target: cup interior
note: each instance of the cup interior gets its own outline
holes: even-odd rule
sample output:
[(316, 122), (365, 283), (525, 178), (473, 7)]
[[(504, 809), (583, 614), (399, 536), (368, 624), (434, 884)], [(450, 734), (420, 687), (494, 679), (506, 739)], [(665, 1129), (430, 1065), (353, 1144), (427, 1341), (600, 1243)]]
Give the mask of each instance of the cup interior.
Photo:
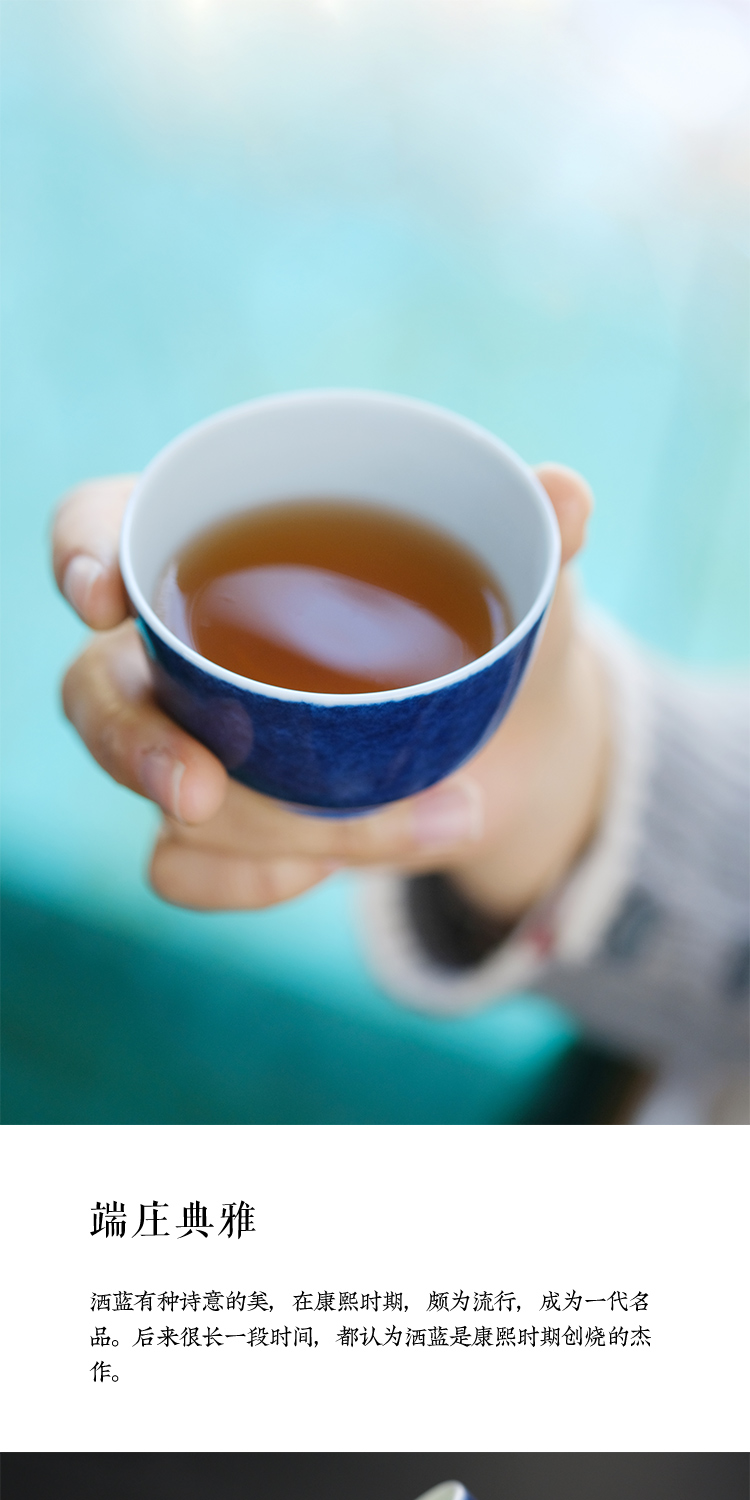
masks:
[(159, 576), (174, 554), (200, 530), (241, 510), (278, 500), (341, 499), (360, 505), (387, 505), (442, 528), (477, 552), (497, 576), (511, 607), (515, 636), (531, 612), (540, 612), (547, 602), (558, 566), (559, 536), (549, 500), (532, 471), (501, 442), (468, 421), (421, 402), (367, 392), (325, 391), (262, 399), (230, 410), (191, 428), (162, 451), (143, 474), (130, 501), (124, 524), (121, 552), (124, 578), (135, 607), (162, 636), (174, 640), (153, 613), (152, 603)]

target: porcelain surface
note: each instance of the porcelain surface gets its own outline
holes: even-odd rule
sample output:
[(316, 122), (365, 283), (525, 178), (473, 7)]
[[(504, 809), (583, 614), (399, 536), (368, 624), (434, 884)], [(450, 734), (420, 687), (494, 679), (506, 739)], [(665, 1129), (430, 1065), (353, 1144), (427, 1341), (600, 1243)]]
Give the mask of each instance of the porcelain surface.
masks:
[[(204, 421), (174, 440), (149, 464), (130, 499), (123, 526), (120, 564), (152, 667), (156, 696), (167, 713), (216, 754), (234, 778), (259, 792), (300, 808), (334, 816), (360, 813), (420, 792), (449, 775), (477, 751), (506, 714), (531, 658), (554, 587), (559, 559), (559, 534), (550, 503), (536, 476), (510, 449), (475, 424), (423, 402), (374, 392), (320, 391), (256, 400)], [(359, 505), (388, 504), (440, 526), (479, 553), (498, 575), (517, 623), (509, 636), (478, 660), (434, 681), (394, 690), (352, 695), (296, 692), (247, 679), (206, 660), (168, 630), (151, 606), (160, 571), (184, 542), (211, 521), (270, 500), (319, 495), (346, 497)]]
[(174, 651), (141, 621), (141, 630), (151, 662), (157, 698), (165, 711), (217, 755), (235, 779), (264, 794), (296, 805), (323, 810), (362, 811), (415, 794), (447, 776), (471, 756), (493, 732), (513, 698), (533, 648), (539, 624), (507, 655), (466, 679), (428, 692), (388, 702), (333, 704), (278, 699), (214, 678)]

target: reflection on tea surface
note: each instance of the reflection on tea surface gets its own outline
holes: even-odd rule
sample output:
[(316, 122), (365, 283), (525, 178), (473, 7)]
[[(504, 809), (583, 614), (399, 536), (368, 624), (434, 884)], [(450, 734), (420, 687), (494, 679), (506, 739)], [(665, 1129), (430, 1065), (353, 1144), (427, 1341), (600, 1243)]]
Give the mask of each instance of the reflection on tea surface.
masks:
[(452, 672), (487, 652), (512, 629), (508, 607), (496, 580), (479, 558), (443, 531), (383, 507), (313, 499), (268, 505), (244, 512), (203, 531), (171, 561), (158, 584), (155, 611), (172, 632), (206, 658), (244, 677), (304, 692), (361, 693), (408, 686)]

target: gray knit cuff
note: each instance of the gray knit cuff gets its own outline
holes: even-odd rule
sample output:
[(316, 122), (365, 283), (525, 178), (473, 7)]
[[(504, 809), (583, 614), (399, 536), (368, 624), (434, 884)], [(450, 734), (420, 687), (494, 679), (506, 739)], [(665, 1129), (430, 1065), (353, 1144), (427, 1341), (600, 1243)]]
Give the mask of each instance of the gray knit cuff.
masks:
[(646, 793), (653, 757), (653, 700), (648, 660), (607, 617), (588, 609), (581, 622), (603, 665), (610, 698), (613, 729), (613, 753), (610, 783), (600, 827), (592, 843), (561, 885), (527, 913), (501, 945), (480, 962), (467, 969), (448, 968), (432, 961), (421, 945), (409, 913), (404, 876), (383, 870), (369, 873), (360, 879), (363, 935), (369, 962), (385, 989), (400, 1002), (413, 1008), (447, 1016), (475, 1011), (513, 992), (544, 988), (544, 973), (554, 965), (585, 964), (599, 945), (622, 906), (633, 878), (642, 831)]

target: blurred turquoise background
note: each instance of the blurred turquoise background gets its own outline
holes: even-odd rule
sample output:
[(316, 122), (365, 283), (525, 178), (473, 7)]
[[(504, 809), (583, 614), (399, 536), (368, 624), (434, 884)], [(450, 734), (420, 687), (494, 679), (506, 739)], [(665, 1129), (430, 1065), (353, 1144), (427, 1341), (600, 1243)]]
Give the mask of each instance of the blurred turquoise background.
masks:
[(79, 0), (6, 0), (3, 7), (4, 187), (3, 604), (5, 1119), (16, 1121), (463, 1121), (586, 1117), (589, 1067), (570, 1020), (541, 997), (521, 997), (464, 1022), (433, 1022), (401, 1010), (379, 992), (363, 966), (346, 876), (283, 909), (255, 915), (203, 916), (167, 909), (148, 892), (141, 875), (155, 824), (152, 809), (108, 781), (82, 750), (58, 710), (58, 678), (86, 635), (56, 595), (48, 571), (45, 536), (56, 497), (82, 476), (139, 469), (178, 430), (223, 406), (272, 391), (333, 384), (393, 389), (445, 404), (489, 426), (532, 462), (552, 457), (584, 471), (599, 501), (582, 570), (586, 591), (655, 647), (713, 670), (747, 661), (747, 223), (745, 202), (746, 12), (730, 0), (643, 4), (638, 0)]

